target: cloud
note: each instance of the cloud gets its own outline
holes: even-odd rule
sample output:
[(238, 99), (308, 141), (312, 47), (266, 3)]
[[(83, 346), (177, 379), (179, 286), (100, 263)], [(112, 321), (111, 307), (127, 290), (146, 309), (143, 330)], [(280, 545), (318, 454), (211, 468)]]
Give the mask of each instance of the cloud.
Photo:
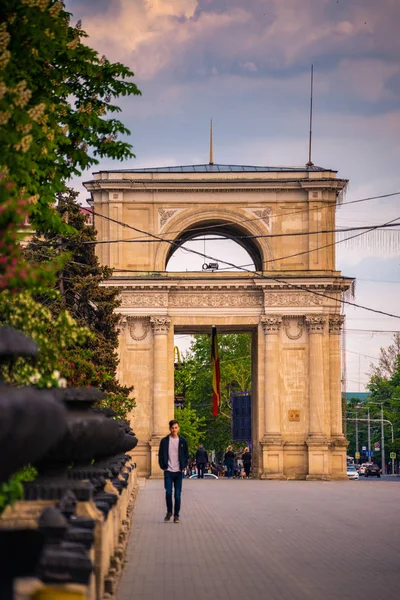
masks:
[(109, 0), (107, 11), (96, 9), (96, 4), (90, 3), (91, 16), (86, 5), (85, 27), (97, 47), (107, 49), (119, 58), (127, 58), (141, 77), (152, 78), (167, 69), (185, 78), (190, 70), (197, 73), (200, 64), (211, 72), (213, 65), (220, 74), (253, 62), (259, 72), (274, 72), (308, 66), (311, 60), (328, 66), (337, 63), (344, 57), (367, 57), (379, 54), (382, 59), (395, 63), (400, 49), (400, 36), (396, 33), (400, 15), (400, 4), (395, 0), (381, 0), (379, 7), (371, 0), (354, 0), (350, 3), (331, 0), (251, 0), (210, 0)]

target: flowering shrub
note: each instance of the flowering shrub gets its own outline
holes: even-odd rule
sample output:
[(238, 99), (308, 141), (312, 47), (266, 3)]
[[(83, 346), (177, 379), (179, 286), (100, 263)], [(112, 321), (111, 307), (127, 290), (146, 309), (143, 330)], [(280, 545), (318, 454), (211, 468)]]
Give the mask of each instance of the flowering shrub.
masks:
[(73, 27), (70, 23), (71, 14), (65, 11), (63, 2), (52, 0), (1, 0), (2, 21), (0, 25), (0, 168), (17, 186), (22, 196), (30, 199), (30, 217), (37, 229), (54, 231), (67, 230), (54, 209), (54, 200), (56, 193), (63, 191), (67, 180), (98, 162), (96, 156), (120, 159), (133, 157), (130, 144), (117, 139), (119, 134), (130, 134), (127, 128), (112, 114), (121, 110), (111, 101), (121, 96), (141, 94), (132, 80), (133, 71), (119, 63), (111, 63), (83, 43), (86, 36), (79, 22)]
[[(26, 385), (33, 384), (37, 387), (63, 387), (65, 378), (62, 369), (62, 358), (65, 352), (72, 348), (76, 351), (88, 339), (92, 337), (91, 331), (84, 327), (79, 327), (67, 311), (63, 311), (55, 318), (51, 311), (33, 298), (29, 291), (13, 294), (9, 291), (3, 291), (0, 295), (0, 323), (9, 324), (27, 335), (38, 344), (39, 352), (37, 359), (19, 358), (15, 360), (11, 369), (3, 368), (3, 375), (8, 382), (17, 385)], [(54, 296), (57, 292), (49, 290), (46, 294)]]
[(54, 275), (54, 267), (49, 264), (41, 264), (39, 269), (37, 263), (30, 263), (23, 259), (19, 243), (29, 211), (29, 201), (17, 192), (15, 185), (0, 173), (0, 290), (9, 288), (13, 293), (22, 288), (30, 288), (52, 282)]

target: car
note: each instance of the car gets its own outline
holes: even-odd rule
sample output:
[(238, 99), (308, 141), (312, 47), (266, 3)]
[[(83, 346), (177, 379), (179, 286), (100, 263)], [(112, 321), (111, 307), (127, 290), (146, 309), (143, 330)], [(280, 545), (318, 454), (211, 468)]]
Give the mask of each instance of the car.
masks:
[[(210, 473), (204, 473), (204, 479), (218, 479), (218, 476), (215, 475)], [(189, 479), (197, 479), (198, 477), (198, 475), (196, 474), (194, 474), (190, 476)]]
[(354, 480), (359, 480), (359, 474), (356, 469), (354, 465), (348, 465), (347, 468), (347, 475), (349, 479)]
[(359, 475), (365, 475), (365, 472), (367, 464), (366, 463), (362, 463), (364, 464), (361, 464), (359, 471)]
[(379, 479), (381, 476), (381, 470), (378, 465), (374, 464), (370, 464), (366, 466), (365, 473), (365, 477), (373, 476), (377, 476)]

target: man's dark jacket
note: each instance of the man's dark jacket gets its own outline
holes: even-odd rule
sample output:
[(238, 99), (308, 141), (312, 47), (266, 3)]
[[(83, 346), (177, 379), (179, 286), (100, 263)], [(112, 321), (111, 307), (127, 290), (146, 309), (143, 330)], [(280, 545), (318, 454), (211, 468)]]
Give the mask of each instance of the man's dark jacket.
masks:
[(199, 464), (207, 464), (208, 462), (208, 456), (206, 450), (203, 448), (199, 448), (196, 453), (196, 463)]
[[(169, 440), (170, 436), (168, 435), (162, 439), (160, 443), (158, 456), (160, 468), (164, 471), (168, 469), (168, 462)], [(179, 441), (178, 450), (180, 469), (181, 471), (187, 466), (189, 457), (187, 441), (184, 437), (179, 435)]]

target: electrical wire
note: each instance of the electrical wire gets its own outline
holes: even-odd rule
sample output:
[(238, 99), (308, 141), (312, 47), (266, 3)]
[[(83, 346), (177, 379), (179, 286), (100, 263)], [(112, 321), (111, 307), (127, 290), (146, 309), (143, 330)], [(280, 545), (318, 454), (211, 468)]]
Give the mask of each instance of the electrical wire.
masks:
[[(205, 253), (205, 241), (224, 241), (229, 240), (234, 241), (238, 240), (272, 238), (306, 236), (333, 233), (344, 233), (352, 231), (357, 231), (381, 229), (392, 232), (399, 232), (399, 230), (387, 229), (393, 225), (391, 221), (389, 224), (374, 225), (318, 230), (284, 233), (249, 235), (238, 236), (234, 235), (221, 235), (217, 237), (208, 237), (204, 236), (185, 240), (185, 242), (203, 242), (204, 246), (203, 256)], [(103, 240), (99, 241), (94, 240), (80, 241), (56, 242), (41, 242), (31, 244), (37, 246), (43, 246), (50, 245), (55, 246), (95, 245), (103, 245), (117, 243), (159, 243), (158, 239), (147, 239), (134, 238), (130, 239)], [(165, 238), (165, 241), (170, 243), (174, 242), (179, 243), (182, 238), (170, 239)], [(394, 224), (400, 227), (400, 223)]]
[[(300, 256), (314, 252), (334, 246), (336, 246), (341, 243), (343, 243), (361, 236), (381, 228), (392, 224), (396, 221), (400, 219), (400, 216), (382, 225), (373, 226), (366, 231), (362, 231), (361, 233), (350, 236), (341, 240), (336, 240), (331, 243), (304, 251), (285, 256), (267, 260), (262, 262), (262, 265), (268, 264), (272, 262), (281, 261), (286, 259)], [(241, 267), (248, 267), (252, 265), (248, 263), (245, 265), (241, 265)], [(228, 270), (227, 268), (223, 268), (219, 270), (222, 271)]]
[[(234, 268), (248, 273), (259, 279), (274, 281), (285, 284), (292, 288), (300, 290), (314, 295), (332, 300), (341, 304), (345, 304), (371, 312), (395, 318), (400, 318), (400, 315), (390, 313), (369, 307), (366, 307), (350, 301), (329, 296), (320, 292), (317, 292), (289, 282), (283, 279), (271, 276), (265, 276), (264, 274), (248, 269), (209, 255), (205, 255), (205, 258), (212, 261), (221, 262)], [(92, 211), (94, 215), (127, 228), (149, 236), (172, 245), (180, 247), (176, 242), (169, 241), (155, 234), (150, 233), (135, 227), (99, 213)], [(189, 253), (203, 257), (203, 254), (192, 249), (186, 248), (181, 248)], [(399, 219), (400, 217), (397, 218), (392, 221)]]
[[(336, 204), (336, 201), (328, 204), (325, 203), (321, 206), (302, 209), (281, 215), (270, 215), (271, 219), (281, 218), (282, 219), (288, 216), (313, 212), (314, 211), (323, 209), (330, 206), (334, 206), (338, 208), (346, 207), (350, 205), (378, 199), (382, 199), (400, 195), (400, 191), (392, 193), (362, 198), (341, 204)], [(243, 223), (253, 222), (265, 219), (265, 216), (244, 219), (238, 223), (230, 221), (226, 223), (199, 227), (189, 228), (184, 232), (187, 233), (197, 231), (203, 232), (208, 229), (212, 229), (226, 227), (227, 224), (241, 225)], [(183, 231), (182, 230), (173, 230), (168, 232), (168, 234), (173, 233), (180, 233)], [(313, 202), (319, 202), (317, 200)]]

